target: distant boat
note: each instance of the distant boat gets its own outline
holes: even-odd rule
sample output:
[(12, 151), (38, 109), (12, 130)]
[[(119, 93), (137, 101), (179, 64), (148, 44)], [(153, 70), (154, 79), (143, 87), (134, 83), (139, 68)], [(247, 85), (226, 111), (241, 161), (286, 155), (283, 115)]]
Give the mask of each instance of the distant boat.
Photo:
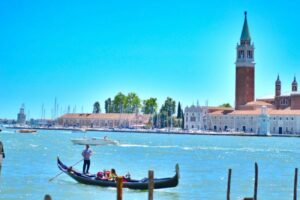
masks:
[(21, 129), (16, 132), (21, 133), (35, 133), (38, 131), (34, 129)]
[(118, 145), (119, 143), (119, 142), (115, 140), (111, 140), (106, 137), (102, 138), (95, 138), (97, 137), (89, 138), (86, 137), (82, 138), (72, 139), (70, 140), (74, 143), (72, 144), (85, 145)]

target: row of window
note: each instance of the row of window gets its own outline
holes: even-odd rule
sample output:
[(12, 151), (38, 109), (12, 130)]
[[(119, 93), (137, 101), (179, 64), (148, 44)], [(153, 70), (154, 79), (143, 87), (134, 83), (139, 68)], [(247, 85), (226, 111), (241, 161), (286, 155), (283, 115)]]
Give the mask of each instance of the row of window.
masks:
[[(285, 127), (285, 132), (283, 128), (284, 127), (277, 127), (279, 128), (273, 127), (273, 131), (274, 133), (278, 132), (280, 134), (285, 133), (283, 132), (288, 133), (293, 133), (294, 131), (293, 127), (290, 128), (290, 129), (287, 127)], [(219, 127), (215, 125), (213, 128), (214, 131), (227, 131), (229, 130), (228, 126), (225, 125), (224, 127)], [(242, 131), (245, 132), (250, 131), (248, 132), (253, 132), (253, 128), (247, 129), (247, 127), (246, 126), (242, 126), (241, 129), (237, 128), (234, 130), (238, 131)]]
[[(285, 117), (287, 118), (281, 117), (274, 117), (269, 119), (273, 120), (271, 119), (275, 120), (279, 120), (277, 119), (281, 120), (286, 119), (287, 120), (291, 119), (289, 120), (294, 120), (294, 117)], [(246, 118), (249, 118), (247, 117), (238, 117), (236, 118), (237, 120), (242, 119), (246, 120)], [(222, 119), (231, 119), (229, 118), (234, 119), (234, 117), (233, 117), (225, 117)], [(250, 118), (249, 119), (253, 120), (253, 117), (249, 117)], [(216, 115), (214, 118), (217, 119)]]
[(281, 99), (280, 101), (280, 105), (288, 105), (288, 99)]

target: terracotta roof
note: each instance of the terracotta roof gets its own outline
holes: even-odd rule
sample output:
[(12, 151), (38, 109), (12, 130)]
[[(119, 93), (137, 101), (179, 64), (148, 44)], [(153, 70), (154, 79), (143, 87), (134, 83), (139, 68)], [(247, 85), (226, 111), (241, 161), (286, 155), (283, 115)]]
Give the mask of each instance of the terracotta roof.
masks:
[(291, 110), (289, 107), (288, 109), (280, 110), (273, 109), (268, 112), (270, 115), (300, 115), (300, 110)]
[[(300, 115), (300, 110), (292, 110), (288, 108), (288, 109), (279, 110), (275, 109), (267, 109), (267, 113), (270, 115)], [(260, 109), (256, 109), (254, 110), (234, 110), (234, 111), (227, 114), (228, 115), (259, 115), (261, 114), (261, 110)], [(218, 111), (208, 114), (211, 115), (215, 116), (220, 115), (224, 115), (222, 111)]]
[(208, 109), (212, 109), (213, 111), (213, 109), (220, 110), (233, 110), (233, 108), (229, 107), (220, 107), (214, 106), (216, 107), (210, 106), (208, 106)]
[(245, 105), (250, 106), (272, 106), (272, 104), (262, 101), (252, 101), (250, 102), (249, 102)]
[(71, 114), (66, 114), (60, 117), (62, 119), (98, 119), (113, 120), (124, 119), (133, 120), (138, 118), (149, 119), (150, 117), (150, 115), (145, 115), (137, 114), (139, 115), (134, 114), (124, 113), (101, 113), (97, 114), (91, 113), (69, 113)]

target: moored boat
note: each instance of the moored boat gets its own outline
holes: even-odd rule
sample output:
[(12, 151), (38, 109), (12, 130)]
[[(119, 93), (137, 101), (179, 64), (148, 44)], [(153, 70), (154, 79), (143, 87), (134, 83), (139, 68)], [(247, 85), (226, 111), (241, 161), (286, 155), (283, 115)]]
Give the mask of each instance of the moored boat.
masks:
[(16, 132), (21, 133), (35, 133), (38, 131), (34, 129), (21, 129)]
[[(71, 167), (68, 167), (61, 162), (59, 158), (57, 158), (57, 164), (59, 169), (66, 174), (78, 182), (83, 184), (99, 186), (104, 187), (115, 187), (117, 186), (115, 181), (104, 179), (99, 179), (96, 174), (83, 174), (75, 170)], [(154, 189), (159, 189), (175, 187), (178, 185), (179, 181), (179, 167), (177, 163), (176, 168), (176, 172), (174, 176), (169, 178), (158, 178), (154, 179)], [(129, 178), (130, 179), (125, 179), (123, 183), (123, 187), (126, 188), (137, 190), (144, 190), (148, 189), (148, 182), (149, 184), (148, 178), (145, 178), (140, 180), (136, 180)]]

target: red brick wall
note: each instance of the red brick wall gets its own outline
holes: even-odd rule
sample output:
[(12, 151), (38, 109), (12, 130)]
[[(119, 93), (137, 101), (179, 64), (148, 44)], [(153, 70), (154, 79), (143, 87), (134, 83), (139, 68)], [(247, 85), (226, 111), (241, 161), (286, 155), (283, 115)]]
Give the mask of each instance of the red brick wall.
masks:
[(291, 109), (300, 109), (300, 94), (298, 95), (292, 95), (291, 98)]
[[(291, 97), (289, 96), (277, 96), (279, 97), (275, 97), (275, 105), (276, 109), (285, 109), (291, 106)], [(284, 102), (283, 104), (280, 102)], [(288, 103), (285, 103), (286, 102)]]
[(239, 109), (240, 106), (245, 104), (248, 102), (254, 101), (255, 92), (254, 89), (255, 88), (254, 83), (255, 75), (254, 77), (255, 72), (255, 68), (253, 67), (236, 67), (236, 84), (235, 99), (236, 109)]

